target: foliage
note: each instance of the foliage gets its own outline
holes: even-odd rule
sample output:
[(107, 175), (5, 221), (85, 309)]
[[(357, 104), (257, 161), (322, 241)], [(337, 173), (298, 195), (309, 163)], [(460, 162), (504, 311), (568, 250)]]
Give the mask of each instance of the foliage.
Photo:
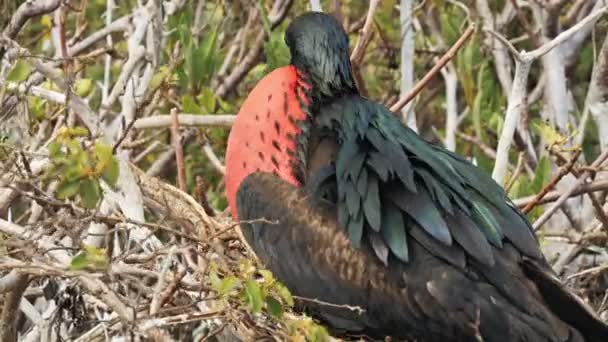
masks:
[(70, 269), (76, 271), (86, 269), (99, 270), (106, 271), (109, 265), (109, 261), (105, 249), (95, 247), (83, 244), (83, 251), (77, 255), (71, 260)]
[(98, 141), (88, 147), (83, 147), (84, 143), (80, 138), (88, 136), (88, 130), (82, 127), (62, 127), (59, 131), (55, 140), (50, 143), (48, 147), (49, 156), (51, 163), (46, 172), (46, 179), (55, 179), (59, 181), (55, 195), (59, 199), (70, 199), (78, 197), (85, 208), (95, 208), (101, 198), (100, 180), (104, 181), (111, 187), (115, 186), (119, 175), (118, 161), (113, 154), (112, 147)]
[[(290, 292), (285, 286), (275, 279), (272, 273), (265, 269), (257, 268), (251, 260), (242, 260), (237, 275), (229, 275), (221, 277), (219, 273), (219, 268), (217, 264), (210, 264), (209, 279), (212, 288), (218, 295), (226, 300), (236, 301), (246, 308), (250, 313), (254, 314), (265, 312), (280, 322), (285, 311), (294, 307), (294, 299)], [(297, 319), (289, 318), (284, 321), (292, 341), (302, 341), (317, 342), (326, 341), (329, 335), (323, 327), (317, 324), (309, 318), (303, 318)]]

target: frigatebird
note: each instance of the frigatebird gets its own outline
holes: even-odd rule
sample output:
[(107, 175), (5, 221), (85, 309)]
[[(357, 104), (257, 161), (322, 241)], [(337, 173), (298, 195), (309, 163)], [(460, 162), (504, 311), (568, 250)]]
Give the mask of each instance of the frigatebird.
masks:
[(348, 37), (338, 21), (326, 14), (310, 12), (293, 19), (284, 38), (291, 54), (290, 65), (273, 70), (257, 84), (241, 107), (229, 137), (226, 156), (226, 193), (232, 216), (239, 221), (245, 238), (262, 262), (297, 296), (315, 300), (303, 302), (304, 308), (335, 331), (379, 338), (387, 336), (425, 341), (608, 341), (608, 327), (576, 296), (559, 281), (541, 252), (531, 225), (496, 182), (472, 163), (441, 147), (427, 143), (382, 105), (360, 95), (352, 74)]

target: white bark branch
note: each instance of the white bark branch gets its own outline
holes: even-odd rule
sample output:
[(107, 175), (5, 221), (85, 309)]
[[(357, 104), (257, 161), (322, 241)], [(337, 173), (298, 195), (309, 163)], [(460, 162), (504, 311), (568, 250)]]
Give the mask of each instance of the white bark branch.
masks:
[(498, 143), (496, 163), (493, 170), (492, 177), (497, 183), (502, 184), (507, 171), (509, 151), (516, 125), (525, 100), (528, 77), (531, 65), (535, 60), (542, 57), (553, 49), (566, 41), (578, 31), (594, 23), (604, 14), (608, 11), (608, 6), (605, 6), (588, 16), (582, 21), (560, 34), (552, 40), (544, 44), (538, 48), (530, 52), (517, 52), (513, 46), (505, 39), (498, 34), (492, 31), (488, 31), (502, 42), (512, 51), (517, 62), (513, 84), (508, 101), (507, 111), (502, 132)]
[(587, 109), (591, 114), (597, 125), (601, 151), (608, 149), (608, 36), (606, 36), (602, 46), (597, 60), (594, 66), (591, 77), (590, 84), (586, 99), (586, 105)]
[[(225, 114), (217, 115), (180, 114), (179, 115), (179, 120), (180, 126), (206, 126), (231, 127), (236, 118), (236, 115)], [(144, 129), (167, 128), (171, 126), (171, 119), (170, 115), (156, 115), (158, 116), (153, 116), (137, 119), (134, 125), (134, 129)]]
[[(414, 87), (414, 53), (415, 49), (414, 30), (412, 23), (412, 0), (401, 0), (400, 5), (401, 44), (400, 65), (401, 78), (400, 89), (400, 97), (404, 96)], [(409, 127), (418, 133), (416, 115), (414, 109), (414, 102), (412, 101), (405, 106), (401, 111), (402, 121)]]
[(495, 165), (492, 174), (492, 178), (499, 184), (503, 184), (504, 179), (507, 171), (509, 158), (509, 150), (521, 111), (525, 104), (526, 87), (532, 61), (516, 61), (515, 74), (510, 94), (508, 98), (508, 104), (503, 127), (499, 140), (497, 148), (497, 153)]
[(446, 103), (446, 119), (445, 138), (444, 143), (446, 148), (451, 151), (456, 151), (456, 135), (458, 124), (458, 108), (457, 99), (458, 79), (455, 71), (449, 63), (448, 67), (441, 71), (445, 83)]
[(320, 0), (310, 0), (310, 5), (311, 11), (316, 12), (323, 12), (322, 6)]

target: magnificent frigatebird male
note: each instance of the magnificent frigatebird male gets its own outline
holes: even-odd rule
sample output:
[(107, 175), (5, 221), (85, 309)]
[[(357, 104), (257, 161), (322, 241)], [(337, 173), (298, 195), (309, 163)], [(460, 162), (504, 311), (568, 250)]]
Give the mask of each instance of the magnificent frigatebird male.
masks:
[[(246, 240), (266, 266), (296, 295), (317, 300), (304, 303), (312, 313), (336, 330), (376, 337), (389, 336), (425, 341), (608, 341), (608, 328), (576, 297), (559, 282), (541, 253), (530, 225), (497, 184), (483, 172), (465, 160), (444, 149), (427, 143), (405, 126), (383, 106), (360, 96), (352, 76), (347, 35), (335, 18), (321, 13), (308, 13), (294, 19), (284, 37), (291, 53), (291, 64), (272, 72), (259, 82), (242, 106), (230, 134), (226, 158), (226, 191), (233, 218), (248, 222), (241, 225)], [(348, 307), (361, 307), (363, 314)]]

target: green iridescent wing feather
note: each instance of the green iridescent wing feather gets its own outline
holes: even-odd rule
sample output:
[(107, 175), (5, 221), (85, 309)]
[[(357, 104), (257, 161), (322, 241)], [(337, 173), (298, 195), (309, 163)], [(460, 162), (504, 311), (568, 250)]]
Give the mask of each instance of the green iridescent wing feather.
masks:
[(334, 131), (341, 145), (335, 162), (335, 186), (337, 190), (338, 219), (341, 226), (348, 232), (353, 244), (358, 246), (367, 238), (378, 256), (384, 263), (388, 263), (386, 249), (396, 258), (405, 262), (409, 260), (408, 239), (412, 237), (425, 241), (421, 243), (437, 249), (447, 257), (462, 260), (454, 254), (453, 243), (458, 245), (478, 262), (490, 265), (494, 263), (490, 245), (501, 249), (506, 238), (519, 250), (530, 257), (539, 258), (540, 253), (530, 225), (509, 200), (501, 187), (486, 174), (469, 162), (446, 150), (423, 141), (415, 132), (401, 124), (399, 120), (384, 107), (356, 96), (343, 98), (321, 108), (316, 118), (318, 124), (324, 129)]

